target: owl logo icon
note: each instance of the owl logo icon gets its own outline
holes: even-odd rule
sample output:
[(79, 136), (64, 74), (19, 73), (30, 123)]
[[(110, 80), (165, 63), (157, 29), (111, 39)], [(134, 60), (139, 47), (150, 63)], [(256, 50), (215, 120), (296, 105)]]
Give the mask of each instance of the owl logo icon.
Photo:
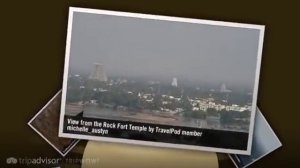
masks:
[(13, 157), (10, 157), (6, 159), (7, 164), (17, 164), (18, 160), (17, 159)]

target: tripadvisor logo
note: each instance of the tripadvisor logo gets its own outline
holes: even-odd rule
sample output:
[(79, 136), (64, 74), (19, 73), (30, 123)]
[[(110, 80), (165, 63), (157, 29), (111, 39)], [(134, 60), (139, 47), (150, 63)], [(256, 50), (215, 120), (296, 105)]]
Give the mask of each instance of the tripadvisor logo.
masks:
[(22, 158), (17, 158), (19, 159), (12, 157), (10, 157), (6, 159), (6, 163), (9, 164), (18, 164), (16, 163), (23, 165), (23, 164), (28, 165), (36, 165), (40, 164), (45, 165), (57, 165), (61, 160), (61, 158), (46, 158), (48, 157), (44, 158), (40, 157), (36, 158), (26, 158), (28, 157)]
[(18, 160), (17, 159), (13, 157), (10, 157), (6, 159), (6, 163), (9, 164), (17, 164)]

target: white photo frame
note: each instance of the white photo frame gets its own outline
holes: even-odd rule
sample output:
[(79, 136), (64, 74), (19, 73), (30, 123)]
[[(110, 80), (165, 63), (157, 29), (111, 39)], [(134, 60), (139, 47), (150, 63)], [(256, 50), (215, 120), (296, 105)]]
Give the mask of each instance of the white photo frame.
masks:
[[(102, 10), (81, 8), (69, 7), (69, 19), (68, 24), (66, 45), (65, 62), (63, 80), (62, 98), (60, 119), (59, 132), (59, 137), (93, 140), (97, 140), (104, 141), (125, 143), (154, 146), (186, 149), (201, 150), (215, 152), (227, 153), (242, 154), (249, 155), (251, 152), (252, 140), (256, 107), (258, 88), (260, 70), (263, 45), (264, 30), (265, 28), (263, 25), (245, 24), (229, 22), (195, 19), (175, 17), (153, 15), (133, 13)], [(251, 111), (249, 128), (246, 149), (232, 149), (223, 147), (199, 146), (193, 145), (179, 144), (160, 142), (155, 142), (138, 140), (119, 138), (115, 138), (99, 136), (68, 133), (64, 132), (64, 124), (65, 110), (67, 91), (68, 86), (69, 68), (69, 64), (71, 59), (72, 33), (73, 24), (74, 18), (74, 13), (87, 14), (100, 16), (106, 16), (128, 18), (134, 18), (142, 20), (153, 20), (165, 22), (180, 23), (184, 24), (203, 25), (207, 25), (215, 27), (234, 28), (240, 29), (255, 30), (259, 32), (258, 35), (255, 48), (257, 52), (256, 53), (255, 78), (253, 82), (253, 88), (251, 106)]]

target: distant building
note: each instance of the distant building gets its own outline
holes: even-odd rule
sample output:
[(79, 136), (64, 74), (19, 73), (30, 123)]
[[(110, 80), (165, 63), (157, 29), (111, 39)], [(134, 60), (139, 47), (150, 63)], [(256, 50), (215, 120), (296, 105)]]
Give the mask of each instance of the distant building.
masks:
[(177, 78), (173, 78), (171, 85), (174, 87), (178, 87)]
[(225, 84), (223, 83), (220, 88), (220, 92), (224, 93), (228, 93), (233, 92), (231, 90), (227, 89)]
[(97, 80), (100, 81), (104, 82), (107, 81), (107, 77), (105, 71), (104, 72), (104, 67), (103, 65), (98, 63), (94, 63), (93, 69), (90, 75), (89, 79)]

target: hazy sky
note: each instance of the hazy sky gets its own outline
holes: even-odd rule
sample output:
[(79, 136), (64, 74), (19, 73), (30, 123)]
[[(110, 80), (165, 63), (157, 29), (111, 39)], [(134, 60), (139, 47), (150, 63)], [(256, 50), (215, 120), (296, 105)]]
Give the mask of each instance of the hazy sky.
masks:
[(111, 16), (99, 14), (90, 14), (75, 12), (73, 17), (73, 24), (71, 41), (70, 64), (70, 72), (82, 74), (90, 73), (94, 62), (102, 63), (108, 76), (151, 77), (159, 80), (164, 79), (171, 81), (172, 77), (177, 77), (179, 81), (182, 77), (193, 82), (218, 83), (223, 83), (237, 85), (243, 85), (252, 88), (254, 83), (259, 36), (259, 30), (255, 29), (237, 28), (218, 26), (199, 24), (133, 18), (118, 16)]

